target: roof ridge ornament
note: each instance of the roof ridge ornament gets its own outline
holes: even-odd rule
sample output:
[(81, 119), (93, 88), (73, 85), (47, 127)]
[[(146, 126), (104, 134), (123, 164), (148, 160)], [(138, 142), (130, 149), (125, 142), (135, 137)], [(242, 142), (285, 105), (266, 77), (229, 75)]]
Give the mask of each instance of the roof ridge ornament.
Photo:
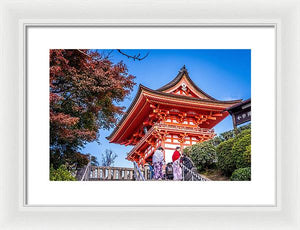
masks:
[(180, 70), (179, 72), (182, 72), (187, 71), (186, 66), (184, 64), (183, 66)]

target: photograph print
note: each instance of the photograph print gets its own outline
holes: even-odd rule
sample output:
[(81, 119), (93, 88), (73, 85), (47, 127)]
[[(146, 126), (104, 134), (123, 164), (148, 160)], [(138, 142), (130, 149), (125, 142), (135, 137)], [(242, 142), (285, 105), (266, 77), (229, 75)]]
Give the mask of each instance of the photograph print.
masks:
[(174, 181), (251, 181), (251, 49), (151, 49), (147, 50), (129, 49), (50, 49), (49, 54), (50, 68), (49, 72), (50, 118), (50, 154), (49, 177), (50, 181), (109, 181), (162, 181), (171, 183)]

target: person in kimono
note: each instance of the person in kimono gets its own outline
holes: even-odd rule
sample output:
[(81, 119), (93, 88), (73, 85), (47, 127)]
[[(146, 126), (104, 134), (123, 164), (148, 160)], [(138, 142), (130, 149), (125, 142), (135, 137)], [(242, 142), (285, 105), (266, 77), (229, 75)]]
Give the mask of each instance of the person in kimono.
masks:
[(180, 152), (180, 147), (176, 147), (176, 149), (173, 154), (172, 156), (173, 166), (173, 180), (182, 180), (182, 170), (180, 164), (181, 153)]
[(164, 156), (164, 152), (163, 154), (164, 149), (162, 147), (158, 147), (154, 154), (153, 155), (152, 160), (154, 171), (154, 177), (152, 177), (156, 180), (162, 180), (163, 178), (163, 174)]

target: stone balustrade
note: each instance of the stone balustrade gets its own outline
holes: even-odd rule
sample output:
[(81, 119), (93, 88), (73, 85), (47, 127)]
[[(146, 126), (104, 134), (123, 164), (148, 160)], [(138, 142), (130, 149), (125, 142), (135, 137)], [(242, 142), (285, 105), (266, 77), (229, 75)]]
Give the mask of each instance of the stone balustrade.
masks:
[[(82, 180), (86, 180), (95, 181), (99, 180), (106, 181), (110, 180), (111, 181), (115, 180), (116, 181), (126, 181), (141, 180), (138, 175), (134, 172), (134, 168), (111, 167), (100, 166), (90, 166), (88, 172), (89, 172), (88, 176), (84, 176)], [(199, 174), (195, 171), (188, 169), (184, 166), (181, 163), (181, 165), (184, 169), (184, 171), (189, 171), (185, 173), (184, 174), (184, 180), (196, 180), (205, 181), (209, 180), (209, 179)], [(147, 165), (146, 164), (144, 168), (140, 168), (140, 171), (146, 181), (151, 180), (152, 180), (151, 176), (151, 172), (149, 166)]]
[(92, 166), (90, 171), (89, 180), (134, 180), (134, 169), (132, 168), (112, 167), (98, 166)]
[[(111, 167), (99, 166), (91, 166), (89, 178), (89, 180), (125, 180), (129, 181), (131, 180), (135, 180), (134, 172), (134, 168)], [(142, 169), (141, 170), (141, 171), (145, 179), (148, 180), (150, 179), (150, 170), (146, 167)]]

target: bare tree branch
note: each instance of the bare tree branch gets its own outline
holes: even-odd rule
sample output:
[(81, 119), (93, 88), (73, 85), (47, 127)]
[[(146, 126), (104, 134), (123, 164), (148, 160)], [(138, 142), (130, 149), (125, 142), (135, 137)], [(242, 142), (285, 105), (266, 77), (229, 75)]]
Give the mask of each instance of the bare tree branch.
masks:
[(149, 54), (149, 52), (145, 55), (141, 57), (141, 54), (139, 53), (135, 55), (130, 55), (125, 53), (119, 49), (117, 49), (118, 52), (125, 56), (134, 60), (134, 61), (136, 60), (140, 61), (146, 58)]
[(115, 161), (115, 159), (119, 156), (116, 154), (111, 150), (106, 149), (105, 154), (102, 154), (102, 166), (109, 166), (109, 167), (113, 165)]
[(89, 57), (92, 57), (79, 49), (77, 49), (79, 52)]
[(111, 54), (114, 50), (111, 50), (102, 58), (107, 59), (109, 58)]

